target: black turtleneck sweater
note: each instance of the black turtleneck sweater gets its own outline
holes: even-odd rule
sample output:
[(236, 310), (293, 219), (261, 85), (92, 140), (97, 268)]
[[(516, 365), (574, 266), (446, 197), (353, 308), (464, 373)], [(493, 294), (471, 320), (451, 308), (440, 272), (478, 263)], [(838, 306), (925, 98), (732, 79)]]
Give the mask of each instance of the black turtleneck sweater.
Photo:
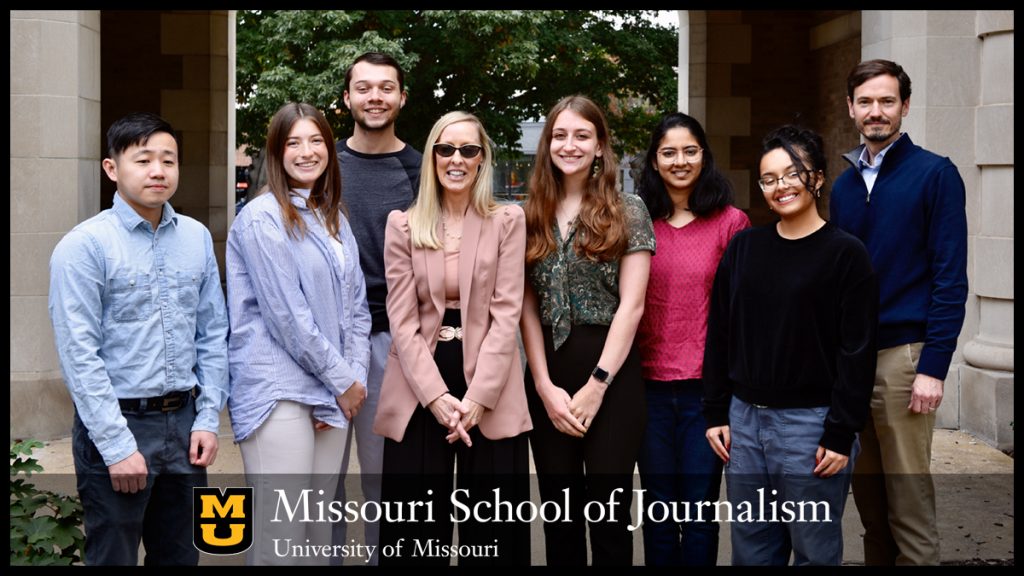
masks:
[(808, 236), (791, 241), (779, 236), (775, 224), (742, 231), (731, 241), (719, 265), (713, 286), (703, 373), (705, 391), (704, 410), (708, 428), (729, 424), (729, 405), (732, 395), (748, 403), (780, 409), (829, 406), (820, 444), (830, 450), (849, 456), (855, 434), (862, 429), (868, 416), (877, 355), (878, 284), (867, 251), (857, 238), (828, 223)]

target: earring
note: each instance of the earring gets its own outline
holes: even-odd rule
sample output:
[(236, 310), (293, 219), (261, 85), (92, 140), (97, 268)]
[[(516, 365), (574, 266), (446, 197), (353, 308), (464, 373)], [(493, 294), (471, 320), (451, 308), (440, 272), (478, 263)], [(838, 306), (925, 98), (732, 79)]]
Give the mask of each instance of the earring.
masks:
[(819, 188), (815, 190), (814, 195), (815, 198), (821, 198), (821, 188)]
[(591, 177), (596, 179), (600, 175), (601, 171), (601, 165), (598, 158), (596, 158), (592, 164)]

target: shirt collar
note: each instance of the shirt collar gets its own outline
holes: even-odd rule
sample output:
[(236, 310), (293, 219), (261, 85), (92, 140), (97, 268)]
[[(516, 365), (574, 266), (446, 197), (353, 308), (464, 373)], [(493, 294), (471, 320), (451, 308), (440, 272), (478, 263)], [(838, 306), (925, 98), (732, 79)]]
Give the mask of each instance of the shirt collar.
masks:
[[(115, 192), (112, 209), (126, 228), (132, 231), (142, 223), (147, 221), (138, 214), (121, 196), (119, 192)], [(170, 223), (177, 226), (177, 215), (170, 203), (164, 202), (160, 223), (158, 227), (162, 227)]]
[(865, 145), (862, 149), (858, 162), (859, 169), (870, 168), (876, 169), (880, 168), (886, 154), (898, 140), (904, 136), (901, 133), (900, 137), (895, 140), (881, 150), (876, 154), (874, 166), (869, 161), (869, 155), (867, 146)]
[(297, 208), (305, 210), (309, 210), (308, 201), (312, 191), (308, 189), (295, 188), (290, 190), (288, 197), (290, 203)]

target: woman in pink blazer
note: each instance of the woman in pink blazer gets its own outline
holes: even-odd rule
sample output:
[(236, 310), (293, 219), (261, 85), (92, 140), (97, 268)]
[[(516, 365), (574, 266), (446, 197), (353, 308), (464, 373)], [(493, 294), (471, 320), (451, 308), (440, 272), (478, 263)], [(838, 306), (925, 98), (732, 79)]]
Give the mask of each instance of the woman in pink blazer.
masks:
[[(459, 525), (458, 563), (530, 564), (528, 522), (501, 522), (495, 500), (511, 502), (513, 510), (529, 498), (527, 431), (532, 429), (516, 335), (523, 302), (526, 230), (524, 213), (518, 205), (499, 205), (493, 198), (493, 153), (481, 122), (466, 112), (450, 112), (437, 121), (428, 136), (417, 199), (406, 212), (392, 211), (387, 222), (384, 257), (388, 287), (387, 307), (393, 340), (373, 430), (386, 437), (383, 463), (382, 500), (392, 508), (391, 518), (382, 517), (381, 546), (396, 545), (399, 554), (381, 557), (381, 564), (449, 564), (450, 554), (430, 556), (413, 544), (451, 545), (453, 514)], [(422, 506), (412, 518), (408, 503), (416, 501), (432, 502), (430, 519)], [(453, 492), (454, 465), (458, 461), (457, 492)], [(479, 515), (466, 514), (482, 501)], [(404, 506), (404, 517), (398, 519), (398, 503)]]

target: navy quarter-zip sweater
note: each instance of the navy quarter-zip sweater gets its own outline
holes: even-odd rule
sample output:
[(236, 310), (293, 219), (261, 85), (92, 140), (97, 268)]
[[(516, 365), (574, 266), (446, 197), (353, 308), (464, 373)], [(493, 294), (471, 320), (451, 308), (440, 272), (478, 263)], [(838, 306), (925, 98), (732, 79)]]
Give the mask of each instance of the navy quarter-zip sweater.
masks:
[(843, 156), (854, 166), (842, 173), (833, 185), (830, 207), (832, 222), (857, 237), (865, 244), (878, 277), (880, 298), (879, 309), (878, 349), (916, 342), (925, 342), (916, 371), (945, 381), (964, 318), (968, 287), (966, 271), (967, 253), (967, 231), (964, 184), (954, 164), (949, 160), (915, 145), (907, 134), (903, 134), (886, 153), (870, 196), (858, 168), (858, 162), (863, 145)]

